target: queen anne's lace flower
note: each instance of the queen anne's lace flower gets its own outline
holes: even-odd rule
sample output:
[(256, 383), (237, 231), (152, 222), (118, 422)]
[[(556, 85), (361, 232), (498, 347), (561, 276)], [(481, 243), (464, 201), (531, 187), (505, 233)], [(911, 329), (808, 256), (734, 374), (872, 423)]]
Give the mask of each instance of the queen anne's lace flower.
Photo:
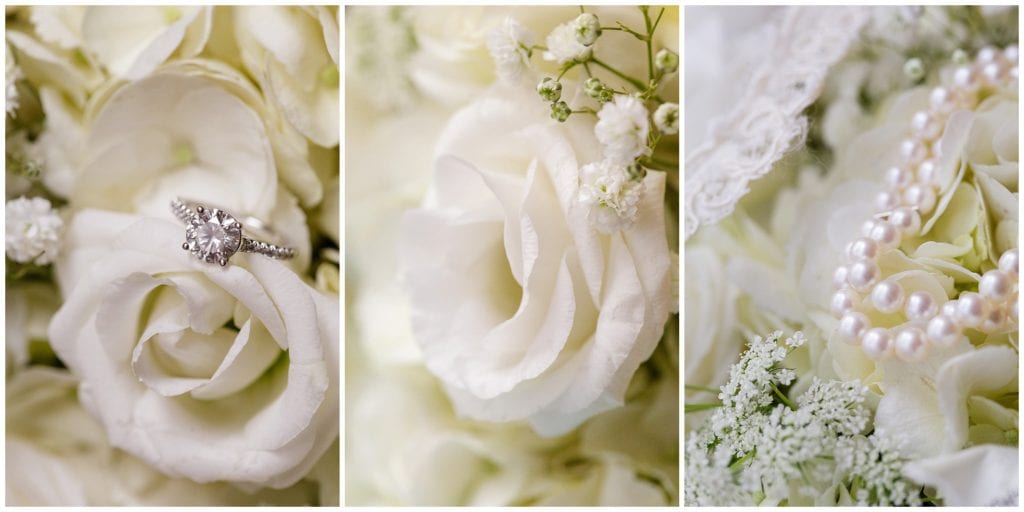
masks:
[[(856, 381), (823, 381), (815, 379), (793, 406), (778, 389), (793, 382), (795, 373), (778, 366), (791, 350), (805, 343), (799, 331), (782, 346), (777, 343), (782, 334), (777, 332), (766, 339), (757, 337), (731, 370), (731, 380), (720, 389), (722, 405), (687, 442), (686, 487), (687, 502), (700, 505), (768, 505), (786, 500), (790, 505), (815, 504), (834, 499), (836, 485), (855, 488), (853, 498), (864, 504), (902, 505), (919, 503), (918, 487), (900, 477), (899, 467), (906, 460), (893, 444), (876, 432), (869, 438), (862, 437), (871, 413), (865, 404), (866, 388)], [(776, 396), (784, 403), (776, 403)]]
[(603, 233), (608, 234), (625, 229), (631, 226), (637, 218), (644, 188), (643, 181), (632, 177), (627, 168), (607, 160), (596, 163), (587, 164), (580, 169), (582, 183), (577, 197), (587, 210), (588, 219), (593, 227)]
[(515, 19), (511, 17), (505, 17), (490, 33), (486, 44), (491, 56), (494, 61), (498, 78), (508, 82), (514, 82), (520, 77), (523, 71), (529, 68), (529, 53), (524, 47), (531, 47), (534, 42), (534, 34), (523, 26)]
[(635, 97), (624, 95), (617, 95), (614, 100), (605, 104), (598, 113), (598, 121), (595, 126), (595, 134), (598, 140), (602, 145), (604, 156), (614, 162), (624, 165), (631, 163), (639, 156), (648, 154), (647, 138), (649, 133), (648, 112), (642, 101)]
[(57, 258), (63, 226), (62, 218), (53, 210), (49, 201), (43, 198), (21, 198), (9, 200), (6, 204), (6, 253), (15, 262), (43, 265), (51, 263)]
[(592, 46), (586, 46), (580, 43), (576, 36), (577, 30), (577, 23), (575, 20), (562, 24), (553, 29), (546, 39), (547, 50), (543, 55), (545, 60), (556, 61), (560, 64), (564, 64), (572, 61), (583, 61), (590, 58), (592, 50)]

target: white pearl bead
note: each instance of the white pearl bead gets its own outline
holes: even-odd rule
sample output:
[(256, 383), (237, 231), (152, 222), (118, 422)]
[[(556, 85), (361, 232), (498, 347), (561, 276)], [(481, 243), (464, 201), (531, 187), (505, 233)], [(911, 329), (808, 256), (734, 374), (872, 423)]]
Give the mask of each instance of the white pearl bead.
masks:
[(921, 221), (920, 216), (915, 210), (905, 207), (901, 207), (893, 211), (888, 221), (906, 234), (915, 235), (919, 233), (921, 226)]
[(897, 282), (890, 280), (885, 280), (875, 285), (871, 294), (871, 300), (877, 310), (883, 313), (894, 313), (898, 311), (902, 308), (905, 297), (903, 289)]
[(930, 186), (933, 185), (938, 186), (939, 184), (937, 165), (933, 159), (926, 159), (917, 167), (916, 178), (919, 183)]
[(913, 116), (911, 122), (911, 126), (914, 134), (921, 139), (928, 141), (934, 140), (941, 132), (942, 126), (933, 115), (926, 111), (918, 111)]
[(993, 85), (998, 85), (1002, 83), (1006, 74), (1006, 68), (998, 62), (994, 62), (983, 65), (981, 74), (986, 83)]
[(888, 250), (898, 247), (901, 241), (900, 231), (894, 225), (889, 222), (883, 221), (877, 221), (869, 236), (873, 240), (878, 244), (881, 249)]
[(841, 317), (837, 331), (838, 334), (843, 341), (852, 345), (857, 345), (865, 331), (871, 327), (869, 319), (863, 313), (852, 311), (846, 313)]
[(993, 333), (1001, 330), (1006, 320), (1006, 314), (1001, 307), (992, 307), (986, 314), (979, 328), (982, 332), (989, 333)]
[(913, 181), (914, 177), (913, 173), (904, 167), (900, 166), (893, 166), (886, 170), (884, 179), (886, 184), (893, 189), (901, 189), (907, 186)]
[(938, 309), (936, 302), (931, 294), (925, 291), (917, 291), (910, 294), (907, 298), (904, 311), (908, 319), (912, 320), (925, 319), (935, 315)]
[(848, 276), (848, 280), (851, 286), (857, 291), (866, 292), (878, 281), (880, 274), (880, 269), (874, 262), (868, 261), (857, 261), (851, 265)]
[(859, 238), (850, 243), (847, 253), (848, 257), (851, 261), (870, 261), (875, 259), (878, 255), (880, 247), (874, 240), (867, 238)]
[(1003, 301), (1007, 299), (1012, 292), (1012, 282), (1010, 276), (1006, 273), (999, 270), (990, 270), (984, 274), (979, 283), (979, 294), (985, 298), (994, 301)]
[(957, 319), (957, 314), (958, 300), (950, 300), (943, 304), (943, 305), (940, 309), (940, 314), (948, 317), (953, 319)]
[(1009, 63), (1013, 64), (1017, 64), (1019, 59), (1019, 54), (1018, 45), (1013, 44), (1006, 47), (1003, 52), (1003, 56)]
[(883, 190), (876, 195), (875, 204), (876, 212), (887, 212), (899, 206), (900, 202), (899, 195), (887, 190)]
[(985, 64), (996, 61), (999, 55), (997, 50), (993, 47), (987, 46), (980, 49), (976, 57), (976, 62), (980, 64)]
[(848, 267), (844, 265), (839, 265), (833, 273), (832, 279), (833, 285), (836, 289), (840, 289), (847, 286)]
[(1016, 323), (1018, 320), (1019, 296), (1014, 298), (1011, 302), (1008, 307), (1008, 318)]
[(856, 292), (848, 288), (844, 288), (836, 292), (833, 296), (831, 302), (831, 310), (836, 317), (841, 317), (846, 313), (854, 310), (860, 305), (861, 297)]
[(936, 345), (940, 347), (947, 348), (959, 342), (962, 338), (962, 332), (960, 326), (950, 317), (943, 315), (938, 315), (929, 322), (927, 328), (927, 334), (929, 339)]
[(890, 354), (892, 350), (892, 338), (887, 329), (881, 328), (872, 328), (864, 333), (861, 343), (862, 348), (868, 357), (876, 361), (882, 360)]
[(975, 92), (980, 86), (980, 80), (977, 72), (973, 67), (968, 65), (969, 66), (961, 66), (954, 71), (953, 78), (953, 84), (957, 89), (968, 92)]
[(947, 88), (939, 86), (932, 90), (929, 97), (930, 105), (934, 111), (943, 114), (947, 114), (951, 112), (955, 109), (956, 103), (954, 94)]
[(915, 362), (923, 360), (926, 355), (927, 349), (927, 340), (924, 333), (919, 328), (910, 327), (900, 331), (895, 340), (895, 351), (898, 357), (903, 360), (909, 362)]
[(968, 292), (961, 295), (957, 301), (957, 314), (956, 318), (965, 326), (972, 327), (977, 327), (981, 324), (989, 309), (990, 305), (983, 297), (976, 293)]
[(868, 237), (875, 224), (875, 220), (870, 219), (862, 223), (860, 232), (863, 237)]
[(911, 166), (916, 166), (928, 156), (928, 150), (926, 146), (916, 139), (906, 139), (900, 143), (900, 155), (904, 162)]
[(1019, 69), (1017, 65), (1013, 65), (1010, 69), (1008, 73), (1008, 77), (1010, 78), (1011, 83), (1016, 83), (1019, 79)]
[(929, 214), (934, 209), (937, 199), (934, 190), (929, 186), (918, 184), (913, 184), (904, 191), (904, 200), (906, 204), (917, 209), (920, 214), (925, 215)]
[(1012, 249), (1008, 250), (1001, 255), (998, 262), (998, 268), (1005, 273), (1015, 276), (1019, 273), (1019, 251), (1017, 247)]

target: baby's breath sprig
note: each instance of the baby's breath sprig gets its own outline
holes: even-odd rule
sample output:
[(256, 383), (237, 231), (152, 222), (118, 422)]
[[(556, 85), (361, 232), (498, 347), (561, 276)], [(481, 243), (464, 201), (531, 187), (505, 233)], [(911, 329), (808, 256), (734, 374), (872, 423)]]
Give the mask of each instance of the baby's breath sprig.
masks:
[[(503, 79), (516, 76), (513, 72), (529, 66), (529, 61), (536, 53), (559, 65), (557, 75), (542, 77), (536, 85), (537, 95), (549, 105), (549, 116), (557, 122), (565, 122), (575, 115), (592, 115), (598, 118), (593, 131), (602, 148), (602, 160), (585, 164), (580, 170), (577, 200), (586, 208), (588, 220), (597, 231), (608, 234), (630, 228), (639, 215), (648, 168), (678, 174), (678, 161), (654, 155), (664, 136), (678, 133), (679, 105), (665, 101), (658, 92), (665, 79), (678, 70), (679, 56), (671, 49), (655, 47), (655, 35), (666, 9), (639, 8), (644, 20), (644, 29), (637, 30), (621, 22), (606, 26), (598, 16), (582, 7), (576, 17), (556, 27), (548, 34), (543, 45), (532, 43), (532, 35), (513, 20), (508, 19), (492, 33), (488, 47)], [(596, 54), (596, 43), (609, 32), (624, 32), (643, 43), (647, 66), (646, 77), (630, 76)], [(583, 95), (566, 94), (564, 80), (574, 70), (579, 70)], [(580, 97), (584, 103), (574, 105)]]

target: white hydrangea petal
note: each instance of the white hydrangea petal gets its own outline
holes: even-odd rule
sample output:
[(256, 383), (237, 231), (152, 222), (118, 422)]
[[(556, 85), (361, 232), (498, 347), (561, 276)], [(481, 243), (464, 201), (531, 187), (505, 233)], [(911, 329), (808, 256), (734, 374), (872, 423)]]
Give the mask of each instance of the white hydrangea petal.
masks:
[(967, 440), (969, 422), (967, 406), (967, 397), (976, 394), (983, 394), (1016, 389), (1017, 367), (1017, 353), (1009, 347), (995, 346), (986, 346), (950, 359), (941, 367), (936, 377), (936, 392), (939, 407), (945, 417), (946, 436), (943, 446), (946, 452), (954, 451), (962, 448)]
[(904, 468), (904, 474), (918, 483), (936, 488), (945, 506), (977, 506), (1010, 505), (1016, 503), (1019, 471), (1019, 450), (1015, 447), (992, 445), (980, 445), (933, 457), (909, 462)]

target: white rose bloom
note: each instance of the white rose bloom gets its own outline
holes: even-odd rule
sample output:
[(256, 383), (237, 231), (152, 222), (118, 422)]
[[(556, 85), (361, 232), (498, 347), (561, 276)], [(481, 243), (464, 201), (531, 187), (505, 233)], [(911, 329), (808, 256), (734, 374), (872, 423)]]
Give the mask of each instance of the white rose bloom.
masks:
[(597, 114), (598, 121), (594, 129), (597, 139), (601, 144), (604, 157), (623, 166), (631, 163), (638, 157), (649, 153), (647, 136), (649, 132), (648, 112), (642, 101), (635, 97), (626, 95), (616, 95), (613, 101), (606, 103)]
[(336, 12), (324, 6), (310, 7), (272, 6), (238, 6), (233, 9), (235, 29), (240, 55), (246, 68), (261, 86), (265, 94), (274, 102), (294, 128), (317, 145), (330, 148), (339, 144), (339, 33)]
[(96, 6), (87, 8), (81, 20), (82, 47), (93, 56), (115, 77), (130, 80), (142, 78), (152, 72), (173, 54), (186, 58), (200, 54), (209, 38), (212, 24), (212, 7), (136, 6)]
[(303, 269), (309, 260), (308, 228), (302, 211), (288, 193), (279, 189), (273, 151), (265, 127), (257, 113), (242, 99), (212, 79), (179, 73), (159, 72), (118, 89), (105, 103), (87, 128), (82, 159), (85, 163), (74, 177), (69, 198), (73, 208), (97, 207), (110, 210), (136, 212), (156, 217), (171, 218), (169, 203), (177, 196), (224, 208), (236, 216), (252, 215), (269, 223), (288, 245), (297, 248), (298, 256), (288, 264)]
[(71, 49), (82, 46), (82, 23), (88, 7), (84, 6), (31, 6), (29, 17), (35, 28), (35, 32), (46, 42), (63, 49)]
[(558, 25), (547, 37), (546, 40), (547, 51), (544, 52), (544, 59), (562, 64), (573, 61), (582, 61), (589, 58), (593, 50), (593, 46), (585, 46), (578, 41), (576, 37), (576, 25), (575, 20)]
[(671, 254), (665, 236), (663, 203), (665, 174), (649, 171), (643, 183), (646, 191), (633, 228), (606, 237), (591, 229), (584, 210), (575, 199), (581, 161), (598, 161), (597, 147), (589, 120), (574, 118), (562, 125), (548, 119), (545, 106), (533, 99), (533, 94), (500, 87), (453, 116), (436, 149), (436, 178), (424, 208), (406, 213), (400, 237), (400, 259), (403, 279), (411, 296), (413, 330), (429, 369), (443, 381), (457, 411), (463, 416), (490, 421), (528, 420), (537, 431), (548, 436), (568, 431), (595, 413), (621, 405), (625, 389), (637, 367), (652, 353), (674, 308)]
[(534, 43), (534, 36), (531, 31), (522, 26), (517, 20), (509, 16), (503, 19), (501, 23), (490, 32), (487, 41), (487, 47), (494, 62), (497, 74), (503, 80), (514, 83), (530, 65), (528, 54), (523, 46), (530, 48)]
[(255, 503), (285, 505), (316, 505), (315, 485), (305, 481), (285, 490), (264, 490), (254, 494), (238, 489), (227, 483), (198, 484), (184, 478), (168, 478), (136, 458), (110, 446), (101, 425), (84, 410), (76, 398), (77, 381), (68, 372), (45, 367), (31, 367), (8, 378), (6, 392), (7, 421), (5, 453), (7, 471), (6, 500), (7, 506), (241, 506)]
[(29, 198), (22, 197), (7, 201), (5, 208), (5, 244), (7, 256), (16, 262), (43, 265), (51, 263), (55, 260), (59, 252), (64, 225), (60, 216), (51, 206), (48, 200), (39, 197)]
[(50, 86), (67, 95), (69, 101), (77, 107), (84, 107), (90, 93), (103, 82), (102, 73), (92, 66), (88, 59), (76, 59), (72, 51), (51, 47), (39, 41), (33, 36), (21, 31), (12, 29), (6, 31), (6, 41), (15, 52), (15, 57), (19, 68), (24, 78), (34, 84)]
[(78, 394), (84, 406), (102, 423), (111, 444), (129, 452), (168, 475), (202, 482), (227, 481), (279, 488), (290, 486), (308, 473), (338, 436), (338, 301), (313, 290), (281, 262), (260, 255), (236, 254), (228, 268), (202, 263), (180, 248), (183, 230), (176, 222), (87, 209), (77, 214), (68, 229), (69, 254), (58, 263), (58, 279), (66, 300), (49, 327), (50, 342), (61, 359), (81, 381)]

